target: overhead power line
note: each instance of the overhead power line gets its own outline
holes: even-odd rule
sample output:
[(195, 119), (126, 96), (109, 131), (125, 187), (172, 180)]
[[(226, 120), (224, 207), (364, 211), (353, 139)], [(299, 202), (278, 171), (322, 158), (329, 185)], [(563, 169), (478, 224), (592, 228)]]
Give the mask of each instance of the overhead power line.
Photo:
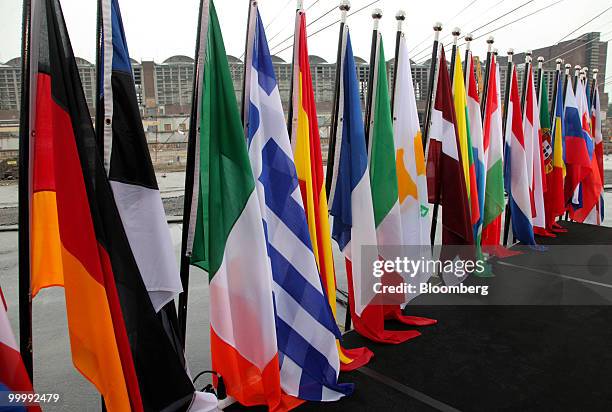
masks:
[[(335, 5), (330, 9), (312, 21), (307, 24), (306, 27), (309, 27), (329, 14), (335, 10), (337, 10), (337, 6)], [(270, 48), (271, 52), (274, 53), (274, 49), (276, 49), (289, 40), (293, 38), (294, 34), (292, 33), (291, 35), (276, 44)]]
[[(471, 33), (475, 33), (475, 32), (488, 26), (491, 24), (524, 7), (535, 1), (536, 0), (529, 0), (516, 7), (511, 10), (500, 15), (492, 19), (478, 27), (472, 30), (471, 29)], [(431, 49), (431, 47), (426, 47), (420, 51), (413, 56), (413, 59), (416, 59), (424, 53), (428, 53)], [(449, 38), (450, 33), (442, 37), (442, 39)]]
[(602, 11), (592, 18), (561, 38), (556, 44), (558, 44), (565, 39), (579, 30), (599, 17), (608, 11), (612, 9), (612, 6), (609, 7)]
[[(360, 12), (369, 7), (381, 1), (379, 0), (374, 0), (368, 4), (348, 14), (347, 17), (349, 17)], [(331, 27), (340, 22), (340, 19), (337, 20), (312, 33), (307, 36), (307, 38), (309, 38)], [(293, 45), (289, 45), (282, 49), (282, 50), (275, 52), (275, 54), (279, 54), (288, 49), (292, 47), (293, 47)]]
[[(595, 41), (609, 42), (612, 39), (608, 40), (605, 41), (600, 38), (595, 38), (583, 44), (581, 44), (558, 55), (545, 61), (544, 63), (547, 63), (551, 61), (555, 61), (556, 59), (561, 57), (571, 52), (587, 45)], [(601, 36), (609, 35), (608, 34), (612, 33), (612, 31), (610, 31), (605, 33)]]

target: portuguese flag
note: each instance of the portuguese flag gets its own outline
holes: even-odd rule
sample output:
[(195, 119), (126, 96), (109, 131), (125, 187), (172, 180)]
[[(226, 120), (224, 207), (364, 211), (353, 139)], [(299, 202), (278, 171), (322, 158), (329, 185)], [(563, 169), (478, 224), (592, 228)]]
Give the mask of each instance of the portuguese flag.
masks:
[(151, 302), (124, 229), (102, 161), (61, 9), (58, 0), (40, 0), (33, 8), (30, 36), (30, 69), (30, 110), (21, 126), (29, 131), (31, 151), (30, 187), (31, 223), (30, 237), (32, 295), (49, 286), (64, 286), (73, 364), (99, 390), (109, 411), (183, 409), (188, 407), (193, 398), (194, 388), (171, 341)]
[(199, 77), (194, 102), (197, 106), (197, 127), (189, 138), (196, 139), (196, 170), (192, 206), (196, 213), (195, 226), (188, 236), (192, 240), (191, 263), (208, 272), (210, 301), (210, 329), (212, 369), (223, 376), (228, 394), (245, 406), (266, 405), (272, 410), (279, 406), (281, 399), (279, 365), (272, 294), (272, 279), (259, 203), (247, 151), (245, 136), (238, 109), (221, 32), (213, 1), (202, 13), (197, 72)]

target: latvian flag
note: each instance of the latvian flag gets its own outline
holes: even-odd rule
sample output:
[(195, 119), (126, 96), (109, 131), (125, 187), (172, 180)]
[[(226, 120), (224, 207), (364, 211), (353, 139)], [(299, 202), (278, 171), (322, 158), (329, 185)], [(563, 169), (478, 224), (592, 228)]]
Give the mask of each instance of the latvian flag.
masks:
[(58, 0), (32, 1), (32, 18), (30, 36), (30, 65), (31, 109), (21, 127), (28, 128), (32, 150), (30, 177), (31, 197), (31, 274), (33, 295), (46, 287), (60, 285), (64, 287), (73, 361), (77, 369), (101, 392), (108, 410), (163, 410), (167, 408), (186, 409), (192, 402), (194, 388), (182, 364), (182, 360), (157, 316), (148, 294), (122, 223), (97, 145), (96, 139), (62, 13)]
[(527, 147), (523, 131), (521, 107), (519, 96), (516, 70), (514, 66), (511, 71), (510, 94), (507, 112), (505, 150), (504, 174), (506, 191), (508, 195), (508, 203), (510, 208), (512, 228), (514, 237), (524, 244), (535, 245), (532, 217), (534, 208), (530, 192), (530, 176), (528, 172), (527, 151), (532, 147)]
[[(7, 314), (7, 307), (0, 287), (0, 366), (0, 392), (33, 391), (32, 384), (23, 363)], [(22, 407), (17, 406), (13, 407), (9, 407), (8, 410), (16, 412), (25, 411), (33, 412), (42, 410), (37, 406)], [(5, 408), (0, 408), (1, 411)]]
[(353, 392), (353, 384), (339, 384), (337, 380), (340, 369), (340, 362), (336, 341), (341, 336), (323, 288), (313, 251), (285, 120), (280, 95), (264, 29), (256, 3), (251, 6), (246, 60), (247, 90), (245, 90), (244, 115), (250, 161), (253, 171), (266, 233), (268, 254), (272, 272), (281, 386), (285, 393), (305, 400), (318, 401), (334, 401)]
[(431, 113), (431, 122), (427, 152), (427, 167), (428, 195), (430, 203), (439, 203), (442, 207), (442, 245), (473, 245), (474, 241), (466, 183), (460, 152), (460, 146), (458, 134), (456, 128), (456, 120), (449, 74), (443, 48), (440, 52), (436, 94)]

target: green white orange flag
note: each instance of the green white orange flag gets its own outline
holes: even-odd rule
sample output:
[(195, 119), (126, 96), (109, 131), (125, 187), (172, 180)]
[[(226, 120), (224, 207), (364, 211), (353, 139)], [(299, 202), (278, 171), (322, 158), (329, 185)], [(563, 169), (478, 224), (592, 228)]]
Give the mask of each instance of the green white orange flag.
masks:
[(262, 219), (239, 112), (218, 19), (212, 2), (204, 1), (196, 72), (198, 77), (194, 102), (197, 106), (197, 128), (191, 137), (195, 139), (196, 154), (194, 180), (194, 197), (191, 201), (192, 219), (187, 250), (191, 253), (191, 263), (208, 272), (210, 301), (210, 329), (212, 369), (222, 375), (229, 395), (245, 406), (266, 405), (273, 410), (281, 405), (280, 377), (272, 295), (272, 278), (268, 260)]
[[(294, 159), (313, 249), (324, 289), (333, 313), (336, 318), (336, 281), (331, 242), (331, 232), (328, 215), (328, 208), (321, 152), (321, 147), (316, 108), (308, 55), (305, 12), (299, 9), (296, 16), (294, 52), (293, 89), (293, 111), (291, 119), (291, 138), (294, 154)], [(351, 370), (367, 364), (373, 355), (368, 348), (348, 349), (341, 347), (339, 342), (338, 347), (342, 370)]]

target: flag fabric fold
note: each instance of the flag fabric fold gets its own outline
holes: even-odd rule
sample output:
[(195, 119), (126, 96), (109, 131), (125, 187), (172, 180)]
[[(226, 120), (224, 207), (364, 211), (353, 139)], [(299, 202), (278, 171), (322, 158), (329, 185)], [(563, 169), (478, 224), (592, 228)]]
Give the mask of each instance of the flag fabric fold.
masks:
[[(591, 119), (592, 135), (594, 142), (594, 151), (600, 179), (602, 186), (605, 181), (604, 175), (603, 154), (604, 154), (603, 147), (602, 122), (601, 105), (599, 91), (597, 82), (595, 79), (592, 92), (591, 110)], [(599, 219), (596, 224), (602, 224), (604, 217), (604, 208), (603, 189), (601, 194), (598, 208), (599, 210)]]
[(228, 395), (245, 406), (266, 405), (271, 409), (282, 409), (283, 401), (280, 386), (280, 372), (272, 289), (272, 282), (260, 207), (230, 73), (221, 31), (213, 2), (204, 1), (196, 72), (198, 76), (197, 92), (194, 96), (198, 128), (190, 131), (190, 139), (195, 139), (196, 154), (194, 182), (197, 182), (191, 206), (196, 209), (196, 219), (188, 237), (194, 242), (186, 249), (191, 252), (191, 263), (207, 272), (209, 283), (210, 330), (212, 369), (223, 376)]
[(487, 98), (485, 104), (485, 116), (483, 124), (483, 142), (486, 171), (484, 201), (483, 226), (481, 243), (485, 251), (494, 253), (500, 243), (502, 216), (505, 204), (504, 193), (503, 158), (502, 106), (501, 102), (499, 69), (496, 56), (492, 54), (489, 72)]
[(528, 171), (527, 151), (532, 149), (526, 145), (523, 129), (521, 104), (519, 96), (516, 69), (513, 65), (511, 72), (510, 92), (507, 112), (505, 144), (504, 179), (505, 188), (508, 195), (508, 205), (511, 215), (511, 224), (514, 237), (521, 242), (528, 245), (535, 245), (533, 226), (532, 222), (533, 210), (533, 204), (530, 192), (530, 175)]
[(534, 233), (541, 235), (551, 235), (545, 230), (546, 225), (544, 205), (544, 193), (545, 189), (543, 156), (542, 151), (540, 117), (540, 111), (536, 97), (532, 66), (530, 64), (527, 74), (527, 79), (524, 114), (523, 117), (523, 129), (525, 148), (527, 167), (527, 175), (532, 212), (532, 224), (534, 229)]
[(305, 400), (316, 401), (333, 401), (351, 393), (353, 389), (353, 384), (339, 384), (337, 380), (340, 368), (336, 339), (340, 338), (340, 333), (324, 292), (313, 252), (287, 130), (279, 91), (261, 17), (256, 9), (251, 9), (251, 13), (256, 13), (256, 18), (251, 27), (253, 31), (248, 37), (253, 39), (247, 64), (249, 90), (245, 92), (246, 127), (249, 156), (253, 171), (264, 224), (272, 275), (280, 369), (280, 384), (285, 393)]
[(180, 278), (169, 229), (143, 128), (137, 101), (133, 75), (118, 0), (100, 0), (102, 4), (102, 27), (103, 39), (100, 49), (99, 63), (100, 83), (96, 117), (99, 143), (104, 157), (104, 164), (113, 189), (113, 193), (130, 245), (154, 307), (158, 311), (167, 303), (173, 300), (182, 290)]
[[(563, 76), (560, 72), (557, 79), (555, 102), (555, 109), (551, 133), (551, 146), (550, 169), (547, 163), (546, 173), (547, 189), (545, 193), (545, 209), (548, 229), (559, 230), (555, 222), (558, 217), (563, 215), (566, 209), (566, 205), (564, 195), (564, 182), (566, 171), (565, 163), (564, 142), (564, 113), (563, 90)], [(542, 91), (546, 89), (543, 81)], [(545, 96), (544, 92), (542, 92), (541, 96)]]
[(192, 402), (194, 388), (184, 368), (181, 355), (177, 352), (151, 302), (124, 229), (103, 164), (102, 157), (96, 148), (97, 143), (60, 6), (58, 0), (44, 0), (33, 3), (31, 43), (37, 46), (31, 50), (31, 83), (33, 100), (31, 106), (29, 126), (33, 153), (31, 176), (31, 274), (33, 295), (45, 287), (60, 285), (64, 286), (73, 364), (101, 393), (109, 410), (161, 410), (165, 408), (187, 408)]
[[(324, 289), (334, 316), (336, 315), (336, 281), (331, 242), (331, 232), (328, 215), (328, 204), (325, 189), (319, 130), (308, 53), (306, 27), (306, 17), (303, 10), (298, 10), (296, 17), (294, 52), (293, 91), (293, 116), (289, 119), (291, 123), (291, 139), (295, 163), (303, 204), (306, 214), (312, 246)], [(367, 364), (373, 355), (368, 348), (347, 349), (338, 344), (342, 370), (351, 370)]]
[(472, 215), (475, 243), (478, 247), (481, 243), (484, 214), (486, 168), (483, 139), (483, 125), (480, 106), (480, 103), (477, 86), (473, 55), (469, 52), (466, 66), (467, 72), (465, 75), (466, 80), (466, 105), (468, 129), (468, 134), (471, 145), (470, 170), (470, 181), (474, 183), (474, 188), (470, 182), (470, 190), (477, 199), (478, 212), (476, 220)]
[(462, 163), (460, 142), (456, 127), (456, 119), (450, 78), (443, 48), (439, 55), (437, 85), (435, 98), (431, 112), (431, 121), (427, 151), (427, 174), (429, 202), (442, 205), (442, 245), (474, 245), (466, 180)]
[[(7, 392), (19, 392), (23, 391), (32, 392), (33, 390), (32, 384), (23, 363), (8, 317), (6, 303), (0, 286), (0, 363), (2, 366), (0, 369), (0, 391)], [(34, 406), (22, 407), (17, 406), (7, 408), (11, 411), (22, 411), (39, 412), (42, 408)]]

